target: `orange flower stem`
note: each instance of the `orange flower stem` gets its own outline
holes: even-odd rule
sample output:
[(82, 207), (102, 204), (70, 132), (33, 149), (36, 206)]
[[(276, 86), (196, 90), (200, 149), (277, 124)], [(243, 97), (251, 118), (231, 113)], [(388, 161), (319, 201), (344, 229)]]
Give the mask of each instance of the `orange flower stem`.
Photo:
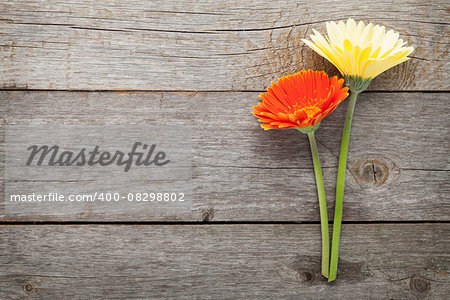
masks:
[(311, 150), (313, 161), (316, 180), (316, 185), (318, 194), (320, 215), (321, 222), (322, 244), (322, 275), (328, 278), (329, 274), (329, 253), (330, 249), (329, 240), (328, 217), (327, 212), (327, 205), (326, 201), (324, 185), (318, 151), (314, 133), (313, 131), (307, 133), (309, 138)]
[(339, 251), (340, 233), (342, 220), (344, 191), (346, 170), (347, 158), (349, 141), (352, 119), (355, 107), (357, 97), (360, 92), (354, 92), (352, 91), (346, 117), (342, 138), (338, 168), (336, 191), (335, 213), (333, 227), (332, 245), (331, 252), (330, 271), (328, 281), (330, 282), (336, 279), (337, 274)]

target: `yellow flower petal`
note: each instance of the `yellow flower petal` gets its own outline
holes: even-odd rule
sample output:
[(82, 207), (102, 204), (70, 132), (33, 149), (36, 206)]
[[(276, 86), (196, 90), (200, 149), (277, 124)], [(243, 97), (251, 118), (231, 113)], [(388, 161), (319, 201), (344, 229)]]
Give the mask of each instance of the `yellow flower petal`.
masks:
[(344, 22), (326, 22), (327, 35), (323, 35), (317, 31), (313, 29), (314, 34), (310, 36), (312, 40), (302, 40), (312, 49), (335, 65), (344, 76), (357, 76), (363, 79), (371, 79), (388, 69), (408, 59), (408, 55), (415, 49), (412, 47), (405, 47), (406, 43), (399, 37), (399, 33), (392, 30), (386, 31), (384, 26), (369, 24), (365, 25), (362, 21), (356, 22), (351, 18)]

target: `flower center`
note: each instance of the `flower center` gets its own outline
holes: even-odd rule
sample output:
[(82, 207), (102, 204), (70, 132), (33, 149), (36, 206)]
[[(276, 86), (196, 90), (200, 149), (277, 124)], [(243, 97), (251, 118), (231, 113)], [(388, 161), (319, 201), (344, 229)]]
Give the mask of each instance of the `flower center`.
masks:
[(306, 106), (300, 105), (297, 103), (292, 106), (288, 106), (285, 110), (285, 113), (288, 114), (293, 114), (297, 111), (302, 110), (307, 114), (308, 118), (311, 118), (315, 116), (322, 111), (321, 110), (317, 105), (312, 105)]
[(316, 106), (308, 106), (303, 108), (305, 112), (308, 116), (310, 118), (315, 116), (322, 110), (318, 107)]

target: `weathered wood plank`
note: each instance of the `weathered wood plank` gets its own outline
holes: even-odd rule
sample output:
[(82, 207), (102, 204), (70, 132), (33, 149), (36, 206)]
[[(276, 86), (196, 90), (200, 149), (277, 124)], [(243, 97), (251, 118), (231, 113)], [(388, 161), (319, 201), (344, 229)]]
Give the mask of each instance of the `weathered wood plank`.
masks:
[[(87, 213), (67, 214), (50, 218), (62, 220), (124, 220), (245, 221), (315, 221), (319, 220), (311, 159), (306, 137), (294, 131), (262, 131), (249, 109), (257, 100), (257, 93), (85, 93), (45, 92), (2, 92), (0, 96), (0, 109), (4, 124), (91, 124), (182, 125), (194, 127), (193, 148), (193, 210), (182, 209), (174, 215), (144, 214), (140, 211), (105, 211), (99, 214)], [(448, 110), (442, 110), (447, 104), (447, 94), (413, 93), (366, 93), (361, 95), (355, 114), (350, 149), (350, 160), (347, 181), (344, 220), (361, 221), (386, 220), (448, 220), (450, 208), (448, 201), (450, 189), (448, 151), (450, 119)], [(331, 216), (341, 129), (345, 112), (345, 104), (325, 121), (317, 133)], [(11, 220), (45, 220), (49, 217), (35, 215), (21, 218), (2, 217)]]
[[(217, 93), (196, 92), (190, 93), (105, 92), (17, 92), (0, 92), (0, 111), (4, 124), (38, 125), (47, 124), (100, 124), (123, 125), (174, 125), (189, 126), (195, 129), (194, 143), (195, 151), (194, 155), (197, 166), (218, 166), (293, 168), (311, 168), (312, 164), (306, 137), (293, 130), (277, 130), (265, 131), (260, 128), (257, 119), (251, 114), (252, 108), (259, 100), (258, 93), (235, 92)], [(444, 108), (448, 106), (448, 93), (374, 93), (362, 93), (357, 104), (352, 131), (351, 149), (354, 162), (369, 154), (375, 157), (383, 157), (394, 162), (398, 168), (433, 170), (450, 170), (450, 164), (447, 155), (450, 144), (449, 138), (450, 112)], [(348, 100), (345, 100), (335, 112), (323, 121), (320, 130), (316, 132), (321, 152), (321, 161), (324, 167), (337, 167), (341, 134)]]
[(84, 299), (88, 298), (129, 299), (239, 299), (300, 299), (433, 299), (447, 299), (450, 293), (449, 272), (450, 224), (426, 224), (344, 225), (343, 229), (338, 279), (332, 284), (325, 283), (320, 274), (320, 225), (300, 225), (237, 225), (169, 226), (5, 226), (0, 227), (0, 299), (21, 299), (28, 296), (34, 299)]
[(90, 1), (46, 1), (45, 5), (40, 1), (3, 1), (0, 5), (0, 40), (1, 50), (0, 87), (15, 89), (115, 89), (188, 90), (262, 90), (275, 78), (307, 68), (322, 69), (336, 75), (336, 71), (330, 64), (307, 48), (299, 39), (311, 33), (312, 27), (323, 31), (326, 21), (353, 18), (383, 24), (400, 32), (402, 37), (417, 49), (413, 54), (414, 59), (380, 76), (372, 84), (373, 90), (449, 90), (448, 35), (448, 2), (443, 0), (423, 1), (415, 0), (401, 1), (382, 0), (375, 2), (350, 0), (340, 4), (320, 1), (259, 1), (207, 0), (193, 2), (179, 1), (101, 1), (94, 4)]

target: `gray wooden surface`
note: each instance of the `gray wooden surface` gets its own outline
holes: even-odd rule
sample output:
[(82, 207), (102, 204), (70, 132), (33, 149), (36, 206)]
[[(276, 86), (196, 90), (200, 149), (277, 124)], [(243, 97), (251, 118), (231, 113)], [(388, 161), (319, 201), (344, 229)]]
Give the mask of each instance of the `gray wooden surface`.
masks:
[(450, 224), (406, 224), (344, 225), (341, 248), (340, 280), (332, 284), (325, 283), (320, 274), (320, 225), (300, 225), (228, 225), (120, 226), (116, 225), (100, 226), (93, 225), (63, 226), (3, 226), (0, 231), (0, 260), (7, 262), (0, 265), (0, 299), (40, 299), (100, 299), (153, 299), (157, 298), (176, 299), (334, 299), (447, 299), (450, 292), (449, 282), (449, 270)]
[[(264, 1), (260, 0), (144, 1), (0, 1), (0, 174), (4, 173), (5, 146), (4, 125), (108, 124), (113, 125), (184, 125), (193, 129), (193, 203), (190, 209), (177, 209), (171, 214), (130, 209), (70, 211), (46, 217), (35, 212), (12, 217), (0, 205), (0, 299), (395, 299), (447, 299), (450, 292), (449, 274), (450, 260), (449, 71), (448, 55), (450, 6), (443, 0), (421, 1)], [(279, 77), (309, 68), (325, 70), (331, 75), (337, 74), (336, 69), (300, 42), (313, 28), (324, 31), (325, 21), (346, 19), (350, 17), (383, 25), (400, 32), (401, 37), (416, 48), (411, 59), (374, 79), (369, 92), (360, 95), (353, 122), (345, 196), (340, 268), (337, 282), (326, 284), (319, 274), (320, 241), (319, 216), (311, 158), (306, 136), (291, 130), (263, 131), (251, 113), (251, 106), (258, 102), (258, 93)], [(331, 116), (325, 119), (316, 135), (324, 173), (330, 222), (333, 215), (334, 189), (341, 132), (347, 103), (345, 101)], [(6, 178), (0, 181), (0, 202), (5, 202), (4, 190)]]
[(44, 4), (40, 1), (4, 1), (0, 11), (1, 34), (0, 38), (2, 67), (0, 77), (4, 87), (27, 89), (91, 89), (210, 90), (261, 90), (274, 78), (309, 68), (323, 69), (336, 73), (332, 66), (305, 46), (299, 39), (311, 34), (313, 28), (323, 30), (326, 21), (353, 18), (379, 23), (399, 31), (403, 39), (415, 46), (414, 59), (383, 74), (372, 83), (372, 90), (448, 90), (450, 86), (446, 74), (449, 70), (448, 57), (448, 0), (419, 1), (415, 0), (345, 1), (257, 1), (210, 0), (194, 1), (102, 1), (92, 6), (92, 1), (49, 1)]
[[(227, 92), (215, 93), (150, 93), (2, 92), (0, 110), (5, 117), (4, 123), (20, 125), (91, 124), (180, 125), (193, 127), (193, 205), (191, 210), (181, 207), (169, 215), (126, 207), (111, 210), (92, 209), (48, 217), (40, 215), (18, 216), (17, 220), (91, 220), (200, 221), (205, 218), (205, 211), (214, 211), (214, 215), (207, 218), (213, 221), (318, 221), (316, 192), (309, 147), (306, 136), (296, 131), (263, 131), (250, 111), (251, 105), (258, 101), (258, 93)], [(366, 93), (361, 96), (356, 110), (351, 142), (344, 219), (349, 221), (406, 220), (450, 220), (450, 205), (447, 198), (450, 192), (448, 149), (449, 145), (450, 112), (440, 109), (448, 104), (447, 93)], [(327, 189), (330, 216), (333, 211), (333, 198), (341, 129), (344, 119), (346, 107), (346, 102), (323, 122), (317, 136)]]

